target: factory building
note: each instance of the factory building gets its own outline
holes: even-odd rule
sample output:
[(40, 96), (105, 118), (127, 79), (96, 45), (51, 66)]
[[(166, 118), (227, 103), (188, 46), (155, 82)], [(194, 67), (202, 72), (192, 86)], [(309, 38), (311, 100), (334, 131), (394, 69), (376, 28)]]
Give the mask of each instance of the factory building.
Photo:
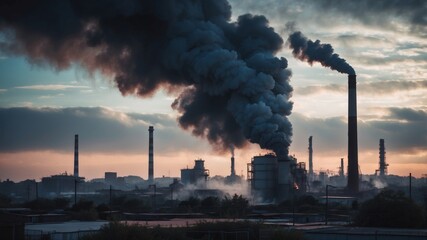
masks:
[(111, 183), (116, 181), (117, 179), (117, 172), (105, 172), (105, 174), (104, 178), (105, 182), (107, 182)]
[(204, 168), (204, 160), (200, 159), (196, 160), (195, 159), (195, 164), (193, 168), (194, 169), (181, 169), (181, 182), (186, 185), (189, 184), (195, 184), (202, 180), (206, 181), (209, 175), (209, 170)]
[(254, 156), (248, 166), (248, 170), (247, 175), (250, 182), (251, 190), (254, 199), (258, 199), (264, 202), (279, 202), (287, 199), (296, 191), (299, 193), (306, 190), (307, 184), (307, 171), (304, 163), (297, 163), (296, 158), (292, 157), (288, 159), (279, 159), (273, 154), (265, 154), (267, 155)]
[(307, 173), (306, 166), (305, 162), (300, 162), (293, 166), (295, 166), (295, 167), (291, 169), (293, 177), (294, 177), (294, 188), (295, 188), (300, 192), (307, 192), (308, 183), (307, 178)]
[(81, 177), (77, 177), (77, 178), (73, 175), (69, 175), (66, 173), (65, 173), (57, 175), (53, 175), (49, 177), (43, 177), (41, 180), (42, 192), (47, 193), (58, 194), (66, 192), (72, 192), (75, 190), (75, 186), (76, 182), (83, 182), (85, 178)]

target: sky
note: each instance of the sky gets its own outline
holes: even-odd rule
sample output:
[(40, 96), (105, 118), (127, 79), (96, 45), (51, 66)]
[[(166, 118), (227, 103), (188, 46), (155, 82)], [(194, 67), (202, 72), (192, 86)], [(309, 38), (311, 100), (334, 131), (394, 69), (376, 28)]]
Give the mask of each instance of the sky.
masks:
[[(224, 96), (235, 88), (216, 95), (216, 86), (202, 84), (205, 76), (195, 70), (203, 69), (202, 60), (174, 68), (177, 60), (171, 48), (157, 54), (169, 59), (165, 65), (173, 66), (167, 71), (156, 66), (157, 56), (151, 53), (156, 41), (150, 42), (138, 58), (127, 57), (140, 42), (126, 39), (128, 44), (117, 53), (113, 47), (122, 46), (124, 40), (115, 38), (100, 47), (80, 46), (79, 38), (61, 24), (71, 29), (74, 25), (60, 22), (52, 35), (44, 28), (45, 19), (28, 21), (12, 19), (5, 11), (0, 11), (0, 179), (24, 180), (73, 171), (74, 134), (79, 134), (80, 150), (80, 175), (90, 179), (103, 177), (104, 172), (115, 171), (119, 176), (136, 175), (146, 179), (148, 174), (148, 126), (154, 125), (155, 177), (179, 177), (181, 168), (193, 167), (195, 159), (203, 159), (212, 176), (230, 174), (230, 142), (235, 143), (236, 173), (246, 176), (247, 165), (253, 156), (268, 153), (274, 149), (261, 149), (257, 140), (250, 134), (250, 141), (241, 138), (247, 131), (246, 118), (234, 113), (240, 108), (223, 107)], [(385, 139), (386, 157), (389, 174), (422, 176), (427, 173), (427, 15), (427, 3), (423, 1), (374, 1), (364, 0), (352, 1), (230, 0), (231, 13), (228, 23), (237, 22), (244, 28), (244, 14), (263, 15), (276, 34), (265, 28), (269, 42), (275, 47), (266, 46), (278, 59), (287, 59), (287, 67), (282, 69), (294, 90), (284, 93), (283, 105), (292, 102), (283, 114), (293, 126), (289, 152), (301, 162), (308, 162), (308, 137), (313, 136), (314, 170), (337, 173), (341, 158), (347, 159), (347, 76), (317, 63), (309, 64), (294, 57), (287, 41), (289, 34), (299, 30), (309, 39), (331, 44), (335, 52), (355, 69), (357, 76), (359, 163), (362, 174), (374, 174), (378, 166), (379, 139)], [(36, 1), (35, 6), (22, 10), (11, 8), (11, 12), (30, 11), (29, 16), (58, 11), (68, 19), (75, 17), (66, 6), (57, 6), (49, 1)], [(221, 27), (212, 28), (216, 35), (205, 35), (212, 38), (229, 35), (213, 17), (201, 24), (202, 28), (209, 28), (214, 23)], [(207, 109), (215, 115), (198, 115), (185, 105), (186, 101)], [(245, 57), (245, 42), (241, 40), (232, 53), (239, 59)], [(102, 0), (95, 8), (96, 16), (115, 15), (104, 8)], [(179, 4), (170, 11), (193, 12), (192, 5)], [(130, 6), (112, 5), (127, 16), (135, 14)], [(150, 37), (125, 29), (145, 41), (151, 41)], [(221, 39), (215, 41), (216, 45), (231, 47)], [(231, 77), (244, 82), (245, 73)], [(255, 22), (249, 28), (257, 29), (256, 20), (263, 19), (248, 17)], [(241, 67), (242, 61), (237, 61), (235, 66)], [(89, 27), (94, 23), (85, 18)], [(135, 26), (147, 24), (136, 21)], [(48, 49), (41, 40), (48, 41)], [(189, 84), (189, 78), (197, 82)]]

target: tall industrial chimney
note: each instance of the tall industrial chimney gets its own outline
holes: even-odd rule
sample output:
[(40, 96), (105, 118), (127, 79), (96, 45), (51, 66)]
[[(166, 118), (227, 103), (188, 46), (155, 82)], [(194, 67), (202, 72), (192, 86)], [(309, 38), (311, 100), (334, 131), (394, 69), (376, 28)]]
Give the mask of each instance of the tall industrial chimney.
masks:
[(310, 136), (309, 139), (309, 145), (308, 149), (309, 153), (309, 179), (310, 181), (313, 180), (313, 155), (312, 140), (312, 136)]
[(231, 175), (233, 178), (236, 174), (235, 173), (235, 159), (233, 155), (231, 158)]
[(79, 176), (79, 171), (78, 154), (79, 154), (78, 151), (78, 134), (76, 134), (75, 137), (75, 141), (74, 162), (74, 177), (78, 178)]
[(385, 154), (385, 150), (384, 139), (380, 139), (379, 142), (379, 172), (380, 176), (383, 176), (387, 174), (387, 168), (388, 164), (386, 164)]
[(359, 176), (358, 153), (357, 126), (357, 108), (356, 85), (356, 75), (348, 75), (348, 137), (348, 182), (347, 186), (348, 190), (352, 193), (357, 193), (359, 190)]
[(340, 177), (344, 177), (344, 158), (341, 158), (341, 162), (339, 171), (339, 175)]
[(149, 154), (148, 176), (149, 184), (153, 184), (154, 180), (153, 176), (154, 169), (153, 160), (154, 162), (153, 155), (153, 136), (154, 128), (153, 126), (149, 126)]

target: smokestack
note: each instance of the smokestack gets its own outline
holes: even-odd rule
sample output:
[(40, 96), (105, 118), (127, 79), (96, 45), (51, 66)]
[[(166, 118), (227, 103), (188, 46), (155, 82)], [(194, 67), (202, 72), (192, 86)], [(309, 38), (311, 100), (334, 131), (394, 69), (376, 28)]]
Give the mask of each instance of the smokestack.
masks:
[(348, 75), (348, 121), (348, 182), (347, 186), (348, 190), (352, 193), (357, 193), (359, 190), (359, 176), (358, 153), (357, 126), (357, 109), (356, 86), (356, 75)]
[(386, 164), (385, 154), (385, 150), (384, 139), (380, 139), (379, 142), (379, 168), (380, 176), (383, 176), (387, 174), (387, 168), (388, 164)]
[(312, 180), (313, 176), (313, 157), (312, 140), (312, 136), (310, 136), (309, 139), (309, 145), (308, 149), (309, 153), (309, 179)]
[(231, 158), (231, 176), (234, 177), (235, 175), (235, 159), (233, 155)]
[(150, 184), (153, 184), (154, 180), (153, 175), (154, 169), (153, 160), (154, 162), (153, 151), (153, 136), (154, 128), (153, 126), (149, 126), (149, 158), (148, 175), (148, 179)]
[(76, 134), (75, 137), (75, 141), (74, 162), (74, 177), (78, 178), (79, 176), (79, 172), (78, 155), (78, 134)]
[(341, 158), (341, 162), (339, 175), (342, 177), (344, 177), (344, 158)]

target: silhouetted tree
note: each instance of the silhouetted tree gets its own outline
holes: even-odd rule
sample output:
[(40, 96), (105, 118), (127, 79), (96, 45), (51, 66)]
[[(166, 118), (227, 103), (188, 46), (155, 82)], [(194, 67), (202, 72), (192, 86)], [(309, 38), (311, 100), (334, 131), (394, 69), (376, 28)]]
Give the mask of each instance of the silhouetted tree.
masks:
[(186, 208), (184, 209), (188, 212), (193, 212), (199, 208), (200, 206), (200, 200), (197, 198), (193, 197), (189, 197), (189, 199), (184, 201), (181, 201), (179, 205), (180, 208)]
[(298, 206), (303, 205), (309, 205), (314, 206), (319, 204), (319, 201), (314, 197), (310, 195), (304, 195), (298, 198), (297, 197), (296, 203)]
[(67, 208), (69, 201), (68, 199), (62, 198), (49, 199), (45, 198), (38, 198), (40, 199), (33, 200), (28, 202), (24, 204), (24, 206), (32, 209), (33, 210), (40, 210), (47, 211), (57, 209), (63, 209)]
[[(295, 211), (300, 212), (306, 212), (304, 213), (311, 212), (319, 212), (322, 208), (323, 210), (323, 206), (319, 204), (319, 202), (317, 199), (310, 195), (304, 195), (299, 197), (295, 200), (295, 203), (296, 207)], [(290, 207), (292, 207), (291, 204)]]
[(214, 197), (210, 196), (212, 197), (208, 197), (202, 200), (200, 204), (202, 209), (214, 211), (215, 210), (220, 206), (220, 201), (218, 197)]
[(129, 212), (141, 212), (148, 211), (149, 207), (146, 202), (142, 199), (134, 197), (122, 196), (117, 196), (119, 197), (114, 197), (112, 200), (112, 209), (117, 210), (119, 210)]
[(86, 200), (81, 199), (80, 201), (73, 205), (74, 206), (70, 209), (73, 211), (72, 218), (78, 220), (94, 220), (98, 219), (98, 212), (96, 211), (94, 202)]
[(124, 211), (137, 212), (141, 212), (148, 211), (149, 208), (142, 199), (133, 198), (129, 198), (128, 200), (127, 198), (122, 207), (122, 208)]
[(224, 198), (221, 202), (221, 214), (226, 217), (234, 217), (232, 218), (239, 217), (243, 217), (246, 215), (249, 205), (249, 201), (241, 195), (239, 195), (235, 194), (232, 198), (224, 197)]
[(425, 218), (423, 214), (422, 208), (406, 197), (403, 192), (399, 191), (387, 190), (388, 189), (382, 191), (375, 197), (361, 204), (359, 212), (355, 220), (355, 224), (359, 226), (374, 227), (410, 228), (419, 228), (425, 226)]
[(95, 209), (95, 206), (93, 201), (85, 200), (81, 199), (83, 200), (79, 200), (76, 204), (73, 205), (72, 209), (73, 211), (77, 211), (86, 210)]
[(10, 207), (11, 205), (11, 198), (3, 194), (0, 194), (0, 206), (1, 208)]
[(99, 204), (96, 208), (96, 209), (98, 212), (99, 213), (109, 211), (111, 210), (109, 206), (107, 204), (103, 203), (101, 204)]
[(57, 209), (64, 209), (68, 207), (70, 200), (66, 198), (55, 198), (54, 201), (56, 210)]

